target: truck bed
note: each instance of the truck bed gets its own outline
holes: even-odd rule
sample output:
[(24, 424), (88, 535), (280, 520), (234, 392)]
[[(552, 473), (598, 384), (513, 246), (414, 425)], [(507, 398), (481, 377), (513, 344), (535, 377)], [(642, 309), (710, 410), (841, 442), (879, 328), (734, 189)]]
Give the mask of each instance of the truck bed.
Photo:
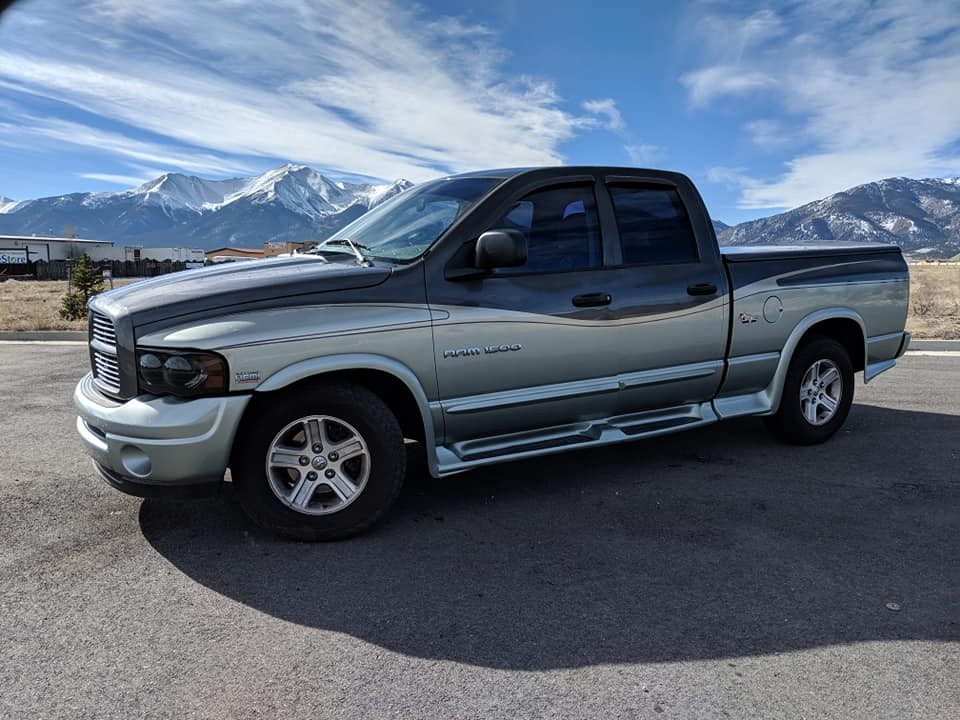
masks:
[[(752, 246), (721, 247), (721, 252), (734, 301), (746, 297), (745, 290), (770, 292), (786, 288), (812, 288), (822, 290), (839, 285), (864, 282), (905, 281), (907, 277), (907, 268), (899, 246), (880, 244), (836, 244), (838, 245)], [(840, 305), (847, 305), (847, 301), (838, 297)]]
[[(806, 330), (825, 320), (832, 336), (844, 338), (856, 370), (863, 370), (865, 381), (891, 366), (906, 342), (904, 331), (909, 289), (908, 269), (898, 246), (875, 244), (841, 244), (789, 246), (742, 246), (721, 248), (732, 308), (728, 349), (729, 369), (716, 405), (727, 416), (748, 408), (752, 413), (772, 399), (765, 390), (754, 397), (757, 402), (743, 403), (742, 396), (767, 387), (777, 368), (782, 370), (781, 355), (789, 357)], [(726, 408), (725, 398), (739, 397), (737, 409)]]

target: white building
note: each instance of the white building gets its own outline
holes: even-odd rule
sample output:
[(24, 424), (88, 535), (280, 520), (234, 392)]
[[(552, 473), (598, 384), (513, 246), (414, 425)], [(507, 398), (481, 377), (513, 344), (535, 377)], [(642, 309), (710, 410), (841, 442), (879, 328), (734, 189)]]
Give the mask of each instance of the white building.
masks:
[(0, 235), (0, 253), (10, 264), (15, 264), (40, 261), (62, 260), (76, 258), (85, 253), (94, 260), (124, 260), (123, 248), (115, 248), (112, 242), (108, 241), (68, 238), (33, 236)]
[(30, 262), (75, 259), (86, 253), (93, 261), (136, 261), (140, 260), (185, 262), (202, 264), (206, 258), (203, 249), (175, 247), (158, 247), (116, 246), (110, 241), (56, 237), (0, 235), (0, 264), (17, 264)]
[(132, 261), (138, 260), (169, 261), (193, 263), (203, 263), (205, 259), (205, 251), (201, 249), (176, 247), (149, 247), (127, 246), (122, 248), (124, 255), (121, 259)]

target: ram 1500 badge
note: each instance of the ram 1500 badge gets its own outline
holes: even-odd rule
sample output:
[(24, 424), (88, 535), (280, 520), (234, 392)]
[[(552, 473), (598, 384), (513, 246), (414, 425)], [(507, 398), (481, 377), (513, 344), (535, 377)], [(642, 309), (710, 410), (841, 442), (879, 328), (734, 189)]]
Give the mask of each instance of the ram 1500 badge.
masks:
[(772, 432), (786, 441), (811, 445), (825, 441), (844, 423), (853, 398), (856, 371), (867, 381), (891, 367), (907, 347), (908, 267), (894, 245), (719, 249), (706, 209), (693, 185), (683, 174), (602, 166), (482, 171), (444, 178), (410, 189), (359, 218), (308, 255), (195, 270), (139, 283), (100, 295), (90, 303), (90, 373), (76, 386), (77, 429), (101, 476), (120, 490), (139, 495), (202, 492), (222, 485), (228, 466), (239, 502), (255, 522), (284, 534), (309, 540), (341, 537), (366, 529), (386, 513), (399, 492), (406, 470), (405, 438), (424, 444), (430, 473), (443, 477), (490, 463), (646, 438), (745, 415), (765, 415)]

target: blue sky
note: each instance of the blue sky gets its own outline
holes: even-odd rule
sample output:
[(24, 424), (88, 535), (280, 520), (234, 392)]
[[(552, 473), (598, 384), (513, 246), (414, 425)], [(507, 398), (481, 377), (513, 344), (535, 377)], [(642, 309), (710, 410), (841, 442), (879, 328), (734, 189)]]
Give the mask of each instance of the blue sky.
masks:
[(714, 217), (731, 223), (774, 213), (863, 182), (891, 176), (936, 177), (960, 175), (960, 4), (954, 0), (810, 0), (769, 5), (711, 0), (685, 3), (518, 0), (406, 3), (385, 0), (181, 0), (68, 2), (64, 0), (24, 0), (0, 18), (0, 195), (20, 199), (75, 191), (123, 189), (170, 170), (212, 178), (254, 174), (288, 161), (306, 163), (337, 178), (422, 179), (482, 167), (567, 163), (622, 164), (679, 169), (696, 180)]

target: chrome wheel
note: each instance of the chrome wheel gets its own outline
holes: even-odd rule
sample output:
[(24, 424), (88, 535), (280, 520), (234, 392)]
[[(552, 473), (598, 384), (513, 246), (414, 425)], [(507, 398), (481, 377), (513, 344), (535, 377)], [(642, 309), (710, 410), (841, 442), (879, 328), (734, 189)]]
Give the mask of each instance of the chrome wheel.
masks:
[(371, 456), (366, 441), (352, 425), (338, 418), (324, 415), (310, 415), (290, 423), (275, 436), (268, 449), (266, 459), (266, 472), (271, 490), (285, 505), (298, 512), (311, 515), (324, 515), (341, 511), (360, 496), (370, 476)]
[(841, 372), (836, 363), (828, 359), (820, 359), (810, 366), (802, 378), (800, 389), (800, 406), (803, 417), (810, 425), (821, 426), (829, 422), (835, 415), (840, 405), (843, 393), (843, 384)]

